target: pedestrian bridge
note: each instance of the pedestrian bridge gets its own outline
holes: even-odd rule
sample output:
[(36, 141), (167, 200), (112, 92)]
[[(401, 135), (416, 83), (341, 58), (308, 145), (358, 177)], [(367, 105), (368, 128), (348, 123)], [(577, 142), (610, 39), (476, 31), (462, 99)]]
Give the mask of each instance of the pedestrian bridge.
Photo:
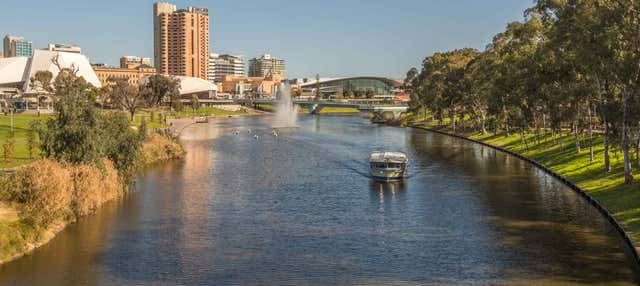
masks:
[[(343, 101), (321, 100), (294, 100), (293, 103), (305, 107), (310, 114), (316, 114), (326, 107), (339, 107), (354, 108), (361, 112), (370, 112), (376, 114), (381, 114), (387, 112), (391, 112), (396, 118), (402, 113), (407, 111), (409, 107), (406, 103), (392, 103), (377, 101)], [(245, 100), (245, 104), (249, 104), (257, 107), (262, 104), (278, 105), (279, 100), (273, 99), (254, 99), (252, 100)]]

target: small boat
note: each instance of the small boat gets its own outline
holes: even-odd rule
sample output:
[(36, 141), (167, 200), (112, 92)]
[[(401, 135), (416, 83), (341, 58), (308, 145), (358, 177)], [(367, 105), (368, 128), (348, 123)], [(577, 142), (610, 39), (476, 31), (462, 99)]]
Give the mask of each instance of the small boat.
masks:
[(198, 123), (208, 123), (208, 117), (204, 116), (199, 116), (201, 117), (196, 117), (195, 122)]
[(408, 158), (405, 152), (393, 152), (377, 151), (371, 153), (369, 161), (370, 165), (370, 174), (376, 179), (387, 181), (402, 179), (406, 174), (406, 167), (408, 163)]

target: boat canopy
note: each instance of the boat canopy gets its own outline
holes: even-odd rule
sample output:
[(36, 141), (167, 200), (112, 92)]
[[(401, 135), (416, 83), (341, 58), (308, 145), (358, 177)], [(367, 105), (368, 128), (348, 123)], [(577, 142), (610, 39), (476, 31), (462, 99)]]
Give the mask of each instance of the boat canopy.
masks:
[(399, 163), (405, 163), (409, 160), (407, 160), (407, 156), (405, 153), (401, 152), (391, 152), (375, 151), (377, 152), (372, 152), (370, 155), (370, 163), (377, 162)]

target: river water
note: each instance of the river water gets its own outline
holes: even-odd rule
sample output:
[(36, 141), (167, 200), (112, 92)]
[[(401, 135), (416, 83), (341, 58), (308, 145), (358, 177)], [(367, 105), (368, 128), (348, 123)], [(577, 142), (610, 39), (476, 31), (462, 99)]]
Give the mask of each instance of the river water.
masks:
[[(279, 136), (272, 136), (268, 117), (221, 118), (187, 128), (183, 133), (183, 141), (188, 152), (186, 160), (152, 168), (138, 179), (136, 190), (124, 199), (108, 204), (96, 214), (70, 226), (51, 242), (31, 255), (0, 267), (0, 285), (331, 285), (335, 284), (386, 285), (477, 285), (496, 284), (619, 285), (634, 284), (635, 272), (615, 231), (593, 208), (560, 182), (518, 159), (469, 142), (420, 130), (376, 126), (358, 117), (323, 117), (310, 116), (299, 119), (300, 128), (280, 131)], [(378, 183), (369, 178), (366, 160), (369, 152), (376, 150), (402, 150), (410, 155), (410, 177), (400, 183)]]

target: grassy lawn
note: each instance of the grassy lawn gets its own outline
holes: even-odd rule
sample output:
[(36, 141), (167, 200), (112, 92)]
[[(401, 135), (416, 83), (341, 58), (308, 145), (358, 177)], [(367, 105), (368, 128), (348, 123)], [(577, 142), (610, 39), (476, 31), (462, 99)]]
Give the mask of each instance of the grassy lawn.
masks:
[(242, 112), (230, 111), (214, 107), (201, 107), (195, 110), (185, 105), (183, 111), (178, 112), (174, 111), (169, 113), (171, 117), (172, 116), (180, 117), (201, 116), (232, 115), (237, 115), (246, 114)]
[[(31, 121), (38, 120), (43, 120), (49, 117), (51, 115), (23, 114), (14, 114), (13, 122), (14, 130), (14, 140), (15, 140), (13, 160), (6, 162), (3, 154), (0, 154), (0, 168), (8, 168), (18, 166), (29, 162), (33, 159), (29, 158), (27, 143), (27, 133)], [(11, 126), (11, 115), (0, 115), (0, 149), (6, 142), (9, 137)]]
[[(22, 165), (31, 162), (33, 159), (29, 157), (27, 145), (27, 133), (31, 121), (38, 120), (45, 120), (53, 115), (43, 114), (39, 116), (36, 114), (14, 114), (13, 124), (14, 128), (14, 158), (9, 162), (5, 162), (2, 147), (6, 142), (9, 137), (11, 122), (10, 116), (0, 114), (0, 169), (6, 168), (10, 168)], [(155, 117), (153, 121), (151, 121), (151, 110), (144, 110), (137, 112), (134, 119), (131, 123), (132, 126), (139, 126), (141, 119), (145, 118), (148, 129), (164, 128), (167, 126), (160, 121), (160, 111), (154, 109)], [(37, 150), (36, 155), (40, 152)], [(108, 112), (112, 111), (104, 111)]]
[[(550, 131), (540, 136), (536, 144), (535, 134), (526, 134), (527, 148), (521, 143), (520, 135), (516, 133), (505, 137), (503, 133), (496, 135), (490, 133), (483, 135), (476, 132), (468, 132), (463, 134), (471, 138), (507, 148), (522, 154), (539, 162), (549, 167), (568, 178), (587, 191), (613, 213), (617, 216), (631, 234), (634, 239), (640, 241), (640, 182), (640, 176), (636, 177), (636, 182), (628, 185), (623, 184), (624, 180), (623, 171), (623, 158), (620, 150), (610, 150), (610, 156), (612, 169), (608, 174), (604, 170), (604, 149), (602, 136), (594, 136), (594, 161), (590, 163), (588, 141), (588, 137), (585, 133), (581, 138), (583, 142), (580, 154), (576, 151), (573, 134), (563, 133), (564, 148), (562, 150), (558, 139), (554, 144)], [(421, 122), (418, 126), (437, 129), (437, 122)], [(449, 126), (439, 129), (450, 133)], [(640, 167), (634, 163), (632, 168), (639, 171)], [(632, 152), (631, 156), (634, 160), (637, 155)]]

